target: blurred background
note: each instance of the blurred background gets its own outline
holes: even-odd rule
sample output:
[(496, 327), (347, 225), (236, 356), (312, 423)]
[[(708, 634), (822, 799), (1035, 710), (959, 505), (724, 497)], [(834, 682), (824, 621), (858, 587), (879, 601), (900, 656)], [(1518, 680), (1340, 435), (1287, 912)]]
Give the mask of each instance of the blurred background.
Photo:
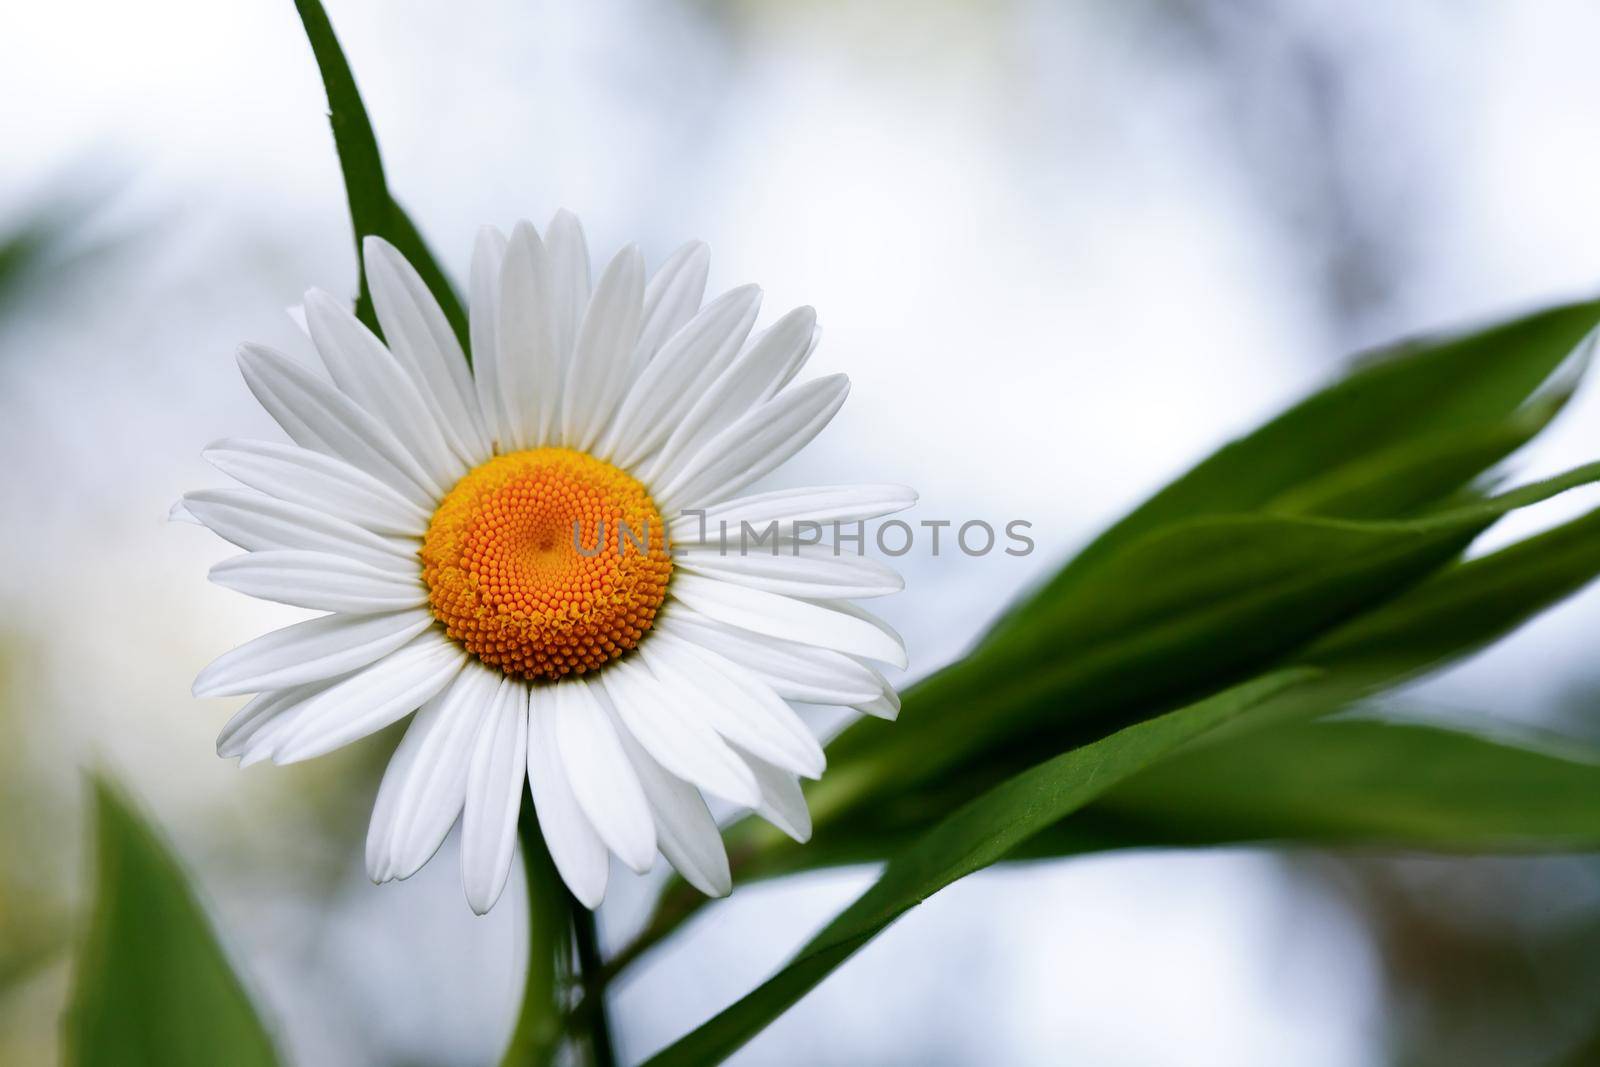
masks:
[[(713, 244), (712, 290), (760, 281), (768, 318), (813, 303), (827, 332), (812, 369), (851, 373), (851, 403), (783, 481), (899, 481), (921, 489), (918, 518), (1031, 519), (1039, 549), (1030, 558), (904, 557), (909, 589), (880, 608), (908, 636), (916, 676), (955, 656), (1007, 600), (1168, 477), (1333, 374), (1361, 346), (1600, 289), (1600, 9), (1575, 2), (1251, 3), (1190, 0), (823, 3), (609, 0), (575, 4), (327, 0), (376, 124), (393, 188), (461, 279), (477, 225), (578, 210), (599, 261), (636, 239), (652, 265), (693, 236)], [(309, 285), (352, 291), (354, 251), (317, 73), (290, 0), (59, 1), (10, 9), (0, 43), (0, 490), (0, 1063), (53, 1063), (84, 860), (83, 769), (106, 766), (127, 784), (179, 847), (295, 1063), (355, 1065), (481, 1065), (499, 1054), (519, 995), (524, 922), (516, 884), (487, 919), (465, 908), (453, 842), (412, 882), (374, 889), (361, 872), (364, 823), (393, 733), (304, 766), (240, 770), (214, 756), (213, 738), (238, 701), (194, 701), (188, 685), (206, 661), (292, 615), (207, 585), (204, 571), (233, 550), (203, 531), (164, 520), (182, 490), (221, 483), (198, 452), (220, 436), (275, 436), (234, 369), (236, 343), (303, 344), (285, 311)], [(1579, 1064), (1600, 1058), (1600, 864), (1588, 859), (1478, 861), (1240, 850), (1126, 855), (998, 869), (956, 884), (902, 921), (739, 1055), (742, 1064)], [(631, 974), (613, 1000), (626, 1058), (648, 1054), (751, 987), (872, 878), (845, 871), (739, 888)], [(1403, 695), (1408, 713), (1538, 725), (1600, 739), (1600, 589), (1571, 601), (1491, 652)], [(1518, 466), (1530, 475), (1600, 456), (1600, 396), (1591, 388)], [(618, 875), (601, 924), (613, 944), (641, 920), (652, 883)], [(1519, 529), (1579, 508), (1581, 498), (1517, 517)]]

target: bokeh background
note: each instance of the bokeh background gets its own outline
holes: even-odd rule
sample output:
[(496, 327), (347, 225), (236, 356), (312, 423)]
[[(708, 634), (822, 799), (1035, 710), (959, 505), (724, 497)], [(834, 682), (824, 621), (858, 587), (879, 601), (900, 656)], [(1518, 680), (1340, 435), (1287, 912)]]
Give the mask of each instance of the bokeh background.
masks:
[[(870, 4), (631, 0), (555, 3), (328, 0), (377, 127), (393, 188), (461, 278), (476, 226), (577, 209), (600, 261), (635, 239), (652, 265), (691, 236), (713, 244), (712, 290), (761, 281), (768, 312), (813, 303), (827, 332), (813, 369), (852, 374), (851, 403), (784, 481), (899, 480), (923, 491), (916, 518), (1030, 519), (1039, 550), (1027, 559), (905, 556), (909, 590), (880, 605), (911, 641), (914, 676), (951, 659), (1011, 597), (1170, 475), (1330, 376), (1361, 346), (1600, 289), (1600, 9), (1582, 2), (896, 1)], [(205, 568), (232, 551), (206, 532), (164, 520), (182, 490), (221, 482), (198, 455), (213, 438), (273, 435), (231, 359), (239, 340), (303, 344), (284, 311), (308, 285), (350, 291), (354, 266), (343, 195), (315, 68), (289, 0), (58, 1), (7, 10), (0, 51), (0, 705), (0, 1063), (52, 1063), (83, 876), (83, 769), (105, 766), (127, 783), (180, 849), (295, 1063), (462, 1066), (492, 1061), (509, 1031), (520, 980), (524, 923), (517, 884), (484, 920), (463, 904), (453, 842), (412, 882), (375, 889), (362, 876), (360, 839), (392, 733), (305, 766), (240, 770), (214, 756), (213, 738), (237, 701), (191, 699), (192, 675), (223, 650), (292, 616), (206, 585)], [(1600, 865), (1592, 860), (1463, 860), (1232, 850), (1128, 855), (997, 869), (959, 883), (907, 917), (738, 1056), (742, 1064), (1578, 1064), (1600, 1055)], [(648, 1054), (751, 987), (872, 877), (844, 871), (740, 888), (637, 969), (613, 1000), (626, 1057)], [(1600, 595), (1591, 591), (1462, 667), (1403, 695), (1408, 713), (1529, 724), (1600, 739)], [(1600, 455), (1600, 396), (1591, 388), (1519, 465), (1532, 474)], [(613, 944), (640, 921), (652, 884), (619, 876), (601, 922)], [(1513, 520), (1523, 528), (1578, 506), (1561, 502)]]

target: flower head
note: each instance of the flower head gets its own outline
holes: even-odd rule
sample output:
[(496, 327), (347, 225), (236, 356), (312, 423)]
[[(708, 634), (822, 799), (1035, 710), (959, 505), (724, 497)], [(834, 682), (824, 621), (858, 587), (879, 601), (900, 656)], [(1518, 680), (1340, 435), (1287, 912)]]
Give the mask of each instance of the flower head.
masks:
[[(217, 750), (244, 763), (311, 759), (416, 713), (384, 774), (368, 834), (367, 869), (376, 882), (415, 874), (461, 819), (463, 884), (473, 909), (486, 912), (504, 890), (526, 781), (551, 858), (576, 897), (592, 908), (603, 898), (611, 852), (636, 872), (649, 869), (658, 850), (704, 893), (729, 891), (729, 865), (704, 793), (755, 811), (800, 841), (811, 828), (797, 779), (823, 773), (824, 752), (789, 701), (841, 705), (892, 718), (898, 699), (870, 659), (904, 666), (904, 646), (886, 625), (848, 602), (899, 590), (893, 570), (801, 535), (835, 522), (854, 523), (908, 507), (916, 496), (900, 486), (820, 487), (739, 495), (804, 447), (841, 407), (849, 384), (841, 374), (793, 385), (818, 336), (810, 308), (796, 309), (753, 336), (761, 293), (746, 285), (701, 306), (709, 259), (704, 244), (685, 245), (648, 280), (637, 248), (622, 249), (592, 284), (587, 245), (576, 217), (559, 212), (542, 237), (530, 224), (480, 234), (471, 277), (471, 364), (418, 272), (388, 243), (369, 237), (363, 253), (382, 341), (337, 300), (316, 290), (306, 295), (306, 323), (321, 369), (250, 344), (239, 355), (245, 382), (293, 443), (227, 440), (205, 456), (246, 487), (188, 493), (184, 508), (247, 553), (214, 567), (212, 580), (243, 593), (325, 613), (227, 652), (196, 678), (196, 696), (257, 694), (223, 729)], [(747, 552), (720, 537), (745, 525), (776, 537)]]

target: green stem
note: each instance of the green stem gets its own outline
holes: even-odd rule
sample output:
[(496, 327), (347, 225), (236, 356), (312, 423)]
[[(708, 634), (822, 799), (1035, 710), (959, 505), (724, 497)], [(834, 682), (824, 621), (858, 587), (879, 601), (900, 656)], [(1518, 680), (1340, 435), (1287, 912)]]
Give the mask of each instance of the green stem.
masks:
[(501, 1062), (501, 1067), (545, 1067), (554, 1060), (563, 1039), (562, 993), (571, 971), (571, 914), (567, 906), (568, 895), (542, 839), (530, 799), (525, 797), (519, 820), (518, 829), (529, 897), (529, 947), (528, 970), (516, 1028)]
[(581, 1008), (589, 1041), (593, 1067), (616, 1067), (617, 1059), (605, 998), (607, 978), (599, 948), (595, 914), (574, 898), (570, 898), (583, 997)]

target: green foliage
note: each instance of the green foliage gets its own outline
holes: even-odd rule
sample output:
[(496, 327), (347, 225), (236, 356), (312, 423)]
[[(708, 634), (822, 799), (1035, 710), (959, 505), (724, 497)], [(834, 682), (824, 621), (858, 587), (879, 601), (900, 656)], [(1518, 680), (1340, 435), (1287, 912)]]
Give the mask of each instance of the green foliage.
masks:
[[(354, 232), (358, 262), (364, 263), (361, 239), (372, 234), (390, 241), (418, 271), (443, 310), (464, 350), (470, 352), (465, 307), (409, 216), (392, 197), (386, 179), (376, 137), (352, 73), (320, 0), (296, 0), (296, 6), (316, 59), (328, 99), (329, 117), (344, 180)], [(376, 333), (381, 334), (372, 306), (363, 266), (356, 305), (357, 316)]]
[[(1456, 559), (1471, 541), (1505, 512), (1600, 478), (1599, 464), (1536, 485), (1410, 520), (1362, 521), (1261, 515), (1184, 520), (1115, 549), (1066, 596), (1031, 608), (1028, 626), (1003, 629), (969, 655), (908, 690), (899, 723), (862, 723), (843, 734), (830, 748), (830, 773), (813, 791), (818, 819), (839, 819), (869, 807), (926, 819), (928, 797), (917, 788), (930, 783), (959, 802), (995, 778), (1036, 761), (1040, 750), (1055, 751), (1235, 683), (1271, 666), (1364, 612), (1371, 611)], [(971, 769), (966, 778), (950, 776), (957, 769)]]
[(66, 1062), (81, 1067), (195, 1067), (269, 1065), (277, 1063), (272, 1041), (220, 946), (180, 867), (151, 828), (110, 784), (98, 777), (92, 782), (95, 823), (94, 905), (77, 961), (73, 998), (65, 1023)]
[[(889, 781), (910, 811), (929, 816), (925, 797), (905, 785), (934, 781), (956, 801), (1053, 751), (1171, 707), (1265, 669), (1449, 564), (1492, 519), (1458, 505), (1439, 515), (1425, 511), (1460, 496), (1490, 466), (1530, 439), (1563, 408), (1592, 355), (1583, 341), (1600, 316), (1600, 302), (1581, 302), (1541, 311), (1479, 332), (1399, 345), (1368, 357), (1360, 368), (1205, 460), (1113, 526), (998, 622), (967, 657), (910, 688), (898, 723), (859, 722), (830, 746), (830, 774), (812, 793), (819, 822), (858, 814)], [(961, 764), (973, 768), (970, 787), (950, 778)]]
[[(1600, 574), (1600, 511), (1477, 560), (1463, 560), (1472, 541), (1507, 512), (1600, 478), (1600, 464), (1490, 498), (1495, 467), (1540, 433), (1565, 406), (1589, 362), (1579, 345), (1600, 316), (1600, 301), (1553, 308), (1465, 334), (1408, 343), (1366, 357), (1355, 371), (1205, 460), (1105, 532), (1004, 616), (966, 656), (909, 689), (898, 724), (858, 723), (830, 746), (830, 772), (808, 793), (818, 829), (807, 849), (747, 822), (729, 835), (738, 878), (766, 876), (832, 863), (888, 860), (881, 878), (769, 981), (655, 1059), (660, 1064), (716, 1062), (740, 1046), (896, 918), (945, 885), (995, 862), (1119, 847), (1257, 841), (1379, 845), (1452, 851), (1551, 851), (1600, 846), (1600, 773), (1591, 759), (1435, 727), (1319, 719), (1488, 644)], [(421, 272), (466, 346), (466, 316), (454, 291), (388, 189), (373, 130), (325, 13), (317, 0), (296, 0), (322, 74), (357, 239), (375, 233), (395, 243)], [(563, 1019), (563, 991), (573, 986), (570, 914), (527, 811), (522, 829), (531, 890), (533, 946), (523, 1009), (505, 1063), (548, 1063), (575, 1029), (603, 1037), (603, 979), (591, 958), (582, 965), (583, 1004)], [(670, 889), (654, 922), (613, 968), (675, 930), (700, 903)], [(357, 311), (377, 329), (364, 282)]]
[[(1271, 707), (1250, 718), (1253, 723), (1284, 720), (1293, 723), (1339, 710), (1365, 697), (1455, 661), (1496, 640), (1600, 575), (1600, 510), (1484, 556), (1451, 565), (1370, 612), (1331, 630), (1296, 654), (1294, 661), (1317, 670), (1317, 679), (1271, 702)], [(751, 819), (729, 830), (730, 851), (745, 858), (738, 872), (742, 880), (840, 864), (881, 861), (928, 821), (928, 813), (946, 811), (981, 775), (1004, 776), (1000, 761), (991, 760), (981, 769), (969, 769), (958, 783), (938, 779), (923, 787), (904, 789), (882, 803), (856, 808), (819, 831), (809, 846), (799, 847)], [(1069, 852), (1134, 843), (1106, 830), (1116, 820), (1103, 817), (1098, 803), (1042, 839), (1070, 843)], [(1425, 847), (1410, 838), (1377, 836), (1363, 842), (1394, 847)], [(1397, 767), (1374, 752), (1374, 766)], [(1373, 732), (1368, 740), (1402, 736)], [(1543, 847), (1558, 849), (1561, 843), (1550, 839)]]
[[(1359, 369), (1303, 401), (1245, 437), (1223, 447), (1103, 533), (1009, 617), (1020, 622), (1032, 607), (1054, 601), (1112, 550), (1163, 526), (1207, 515), (1304, 509), (1309, 503), (1321, 513), (1352, 517), (1383, 517), (1404, 513), (1377, 508), (1380, 501), (1394, 501), (1404, 510), (1448, 495), (1537, 431), (1571, 393), (1591, 354), (1573, 352), (1600, 319), (1600, 300), (1555, 307), (1464, 335), (1407, 341), (1361, 358)], [(1486, 459), (1482, 465), (1429, 463), (1426, 457), (1443, 453)], [(1530, 422), (1519, 418), (1535, 400), (1552, 402), (1541, 420), (1536, 402)]]
[(891, 859), (879, 880), (803, 948), (794, 960), (759, 988), (648, 1062), (654, 1067), (718, 1063), (751, 1038), (898, 917), (949, 884), (995, 862), (1028, 839), (1140, 770), (1182, 748), (1222, 723), (1262, 705), (1263, 701), (1310, 677), (1310, 671), (1287, 671), (1267, 676), (1161, 718), (1127, 728), (1100, 741), (1059, 755), (1007, 782), (950, 815)]
[(1291, 724), (1196, 748), (1137, 776), (1105, 796), (1076, 828), (1072, 819), (1058, 824), (1059, 841), (1036, 838), (1034, 844), (1045, 855), (1087, 830), (1100, 847), (1111, 845), (1178, 845), (1265, 841), (1373, 845), (1444, 852), (1551, 852), (1600, 849), (1600, 752), (1533, 740), (1520, 744), (1435, 726), (1356, 719)]

